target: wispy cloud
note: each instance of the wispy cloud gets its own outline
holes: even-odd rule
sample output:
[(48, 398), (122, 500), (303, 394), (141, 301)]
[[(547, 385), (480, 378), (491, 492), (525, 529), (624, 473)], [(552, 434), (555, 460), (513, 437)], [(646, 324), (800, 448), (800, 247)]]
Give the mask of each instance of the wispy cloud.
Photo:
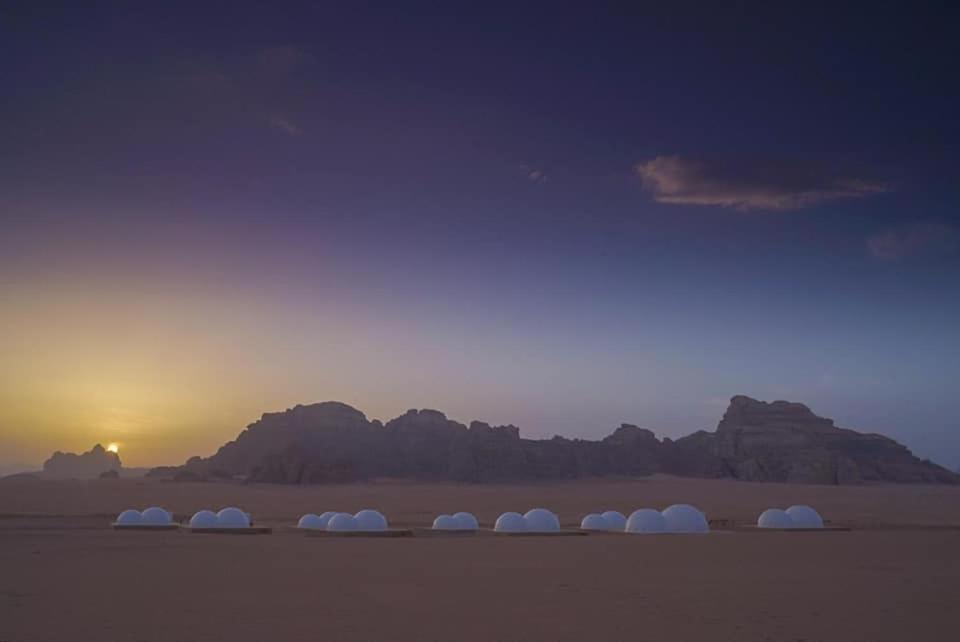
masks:
[(960, 229), (950, 225), (939, 223), (918, 223), (895, 229), (888, 230), (867, 238), (867, 246), (871, 254), (878, 259), (888, 261), (895, 261), (918, 255), (940, 255), (952, 253), (960, 249)]
[(520, 165), (520, 167), (527, 180), (534, 183), (544, 183), (548, 181), (548, 174), (541, 168), (526, 164)]
[(889, 187), (884, 183), (852, 177), (832, 175), (822, 168), (771, 163), (741, 162), (718, 163), (694, 160), (676, 156), (657, 156), (651, 160), (637, 164), (634, 169), (645, 187), (657, 202), (675, 204), (713, 206), (746, 210), (782, 210), (809, 207), (830, 200), (860, 198), (888, 191)]
[(268, 119), (269, 126), (288, 135), (296, 137), (303, 134), (303, 130), (296, 124), (288, 119), (278, 116), (274, 116)]

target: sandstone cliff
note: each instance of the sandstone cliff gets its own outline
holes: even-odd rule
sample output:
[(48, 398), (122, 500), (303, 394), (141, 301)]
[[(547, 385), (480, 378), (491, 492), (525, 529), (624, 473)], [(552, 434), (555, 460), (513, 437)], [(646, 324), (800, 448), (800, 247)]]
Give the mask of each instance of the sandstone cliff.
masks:
[(921, 482), (957, 482), (957, 476), (931, 462), (918, 460), (908, 449), (892, 439), (876, 434), (865, 434), (835, 426), (832, 420), (817, 416), (803, 404), (780, 401), (765, 403), (743, 396), (736, 396), (732, 400), (717, 429), (707, 444), (711, 453), (719, 459), (725, 474), (741, 479), (840, 484), (868, 481)]

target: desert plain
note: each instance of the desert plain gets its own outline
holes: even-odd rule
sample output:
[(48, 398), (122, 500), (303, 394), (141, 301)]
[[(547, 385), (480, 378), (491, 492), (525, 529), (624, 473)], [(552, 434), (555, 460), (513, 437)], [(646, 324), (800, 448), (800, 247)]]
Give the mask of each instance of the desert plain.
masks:
[[(379, 481), (360, 484), (303, 486), (173, 482), (145, 479), (58, 481), (17, 477), (0, 480), (0, 642), (111, 640), (140, 642), (198, 640), (239, 642), (271, 640), (631, 641), (756, 640), (812, 641), (957, 640), (956, 614), (960, 599), (960, 487), (941, 485), (822, 486), (657, 477), (498, 485)], [(707, 535), (591, 535), (583, 537), (515, 537), (309, 538), (291, 528), (302, 513), (377, 508), (397, 527), (427, 527), (438, 513), (469, 510), (488, 528), (501, 512), (543, 506), (557, 512), (564, 527), (575, 528), (583, 514), (610, 509), (662, 508), (676, 502), (694, 503), (713, 520), (749, 525), (763, 509), (803, 503), (816, 507), (831, 525), (851, 530), (819, 532), (714, 531)], [(257, 524), (275, 527), (272, 535), (243, 536), (113, 531), (108, 525), (123, 508), (162, 505), (183, 520), (198, 509), (236, 505), (252, 513)]]

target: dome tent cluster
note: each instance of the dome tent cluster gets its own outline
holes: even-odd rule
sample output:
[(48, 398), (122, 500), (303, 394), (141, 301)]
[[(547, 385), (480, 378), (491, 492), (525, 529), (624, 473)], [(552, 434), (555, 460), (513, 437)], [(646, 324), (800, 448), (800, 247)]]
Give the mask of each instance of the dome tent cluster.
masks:
[(776, 508), (770, 508), (761, 513), (757, 521), (757, 528), (774, 529), (824, 529), (823, 519), (817, 511), (807, 505), (794, 505), (784, 510)]
[(297, 527), (306, 530), (322, 530), (334, 532), (380, 532), (388, 530), (388, 521), (382, 513), (371, 509), (364, 509), (354, 514), (332, 511), (328, 511), (319, 515), (311, 513), (302, 516), (299, 521)]
[(131, 527), (146, 527), (169, 526), (173, 525), (173, 517), (171, 513), (164, 509), (159, 507), (151, 507), (141, 511), (134, 509), (128, 509), (121, 512), (116, 519), (115, 524), (120, 526)]
[(216, 513), (210, 510), (204, 509), (197, 512), (191, 517), (189, 524), (191, 529), (212, 529), (216, 528), (241, 529), (251, 528), (252, 524), (252, 519), (249, 513), (247, 513), (236, 507), (226, 507)]
[(477, 519), (472, 513), (466, 512), (459, 512), (452, 514), (440, 514), (433, 522), (432, 528), (435, 530), (458, 531), (475, 531), (479, 529), (479, 524)]
[(609, 510), (602, 513), (590, 513), (581, 520), (581, 529), (591, 531), (610, 531), (645, 534), (658, 533), (706, 533), (710, 530), (706, 515), (697, 508), (687, 504), (673, 504), (662, 512), (651, 508), (642, 508), (635, 511), (627, 517), (617, 511)]
[(536, 533), (560, 532), (560, 523), (556, 514), (546, 508), (533, 508), (522, 514), (514, 512), (508, 512), (501, 514), (495, 522), (494, 531), (505, 533), (517, 533), (521, 532)]
[(327, 511), (319, 515), (312, 513), (305, 514), (298, 520), (297, 528), (304, 529), (321, 530), (325, 530), (331, 518), (338, 513), (335, 511)]
[(625, 529), (627, 522), (627, 517), (618, 511), (612, 510), (608, 510), (602, 513), (591, 513), (585, 516), (581, 521), (581, 530), (607, 531), (621, 531)]

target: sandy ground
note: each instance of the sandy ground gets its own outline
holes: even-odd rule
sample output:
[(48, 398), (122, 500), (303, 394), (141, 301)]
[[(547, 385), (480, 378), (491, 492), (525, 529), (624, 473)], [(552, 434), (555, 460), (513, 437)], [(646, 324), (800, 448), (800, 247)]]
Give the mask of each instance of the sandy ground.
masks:
[[(463, 640), (657, 640), (764, 640), (809, 641), (956, 640), (955, 610), (960, 603), (960, 531), (944, 526), (960, 527), (960, 488), (925, 486), (825, 487), (658, 478), (636, 481), (602, 481), (499, 486), (386, 483), (303, 488), (214, 484), (179, 484), (134, 480), (83, 482), (0, 481), (0, 641), (57, 640)], [(306, 538), (285, 528), (305, 511), (381, 509), (395, 525), (426, 526), (437, 513), (470, 509), (489, 525), (499, 512), (543, 505), (558, 512), (564, 524), (573, 525), (584, 512), (613, 508), (626, 512), (642, 506), (663, 507), (678, 500), (697, 504), (713, 517), (752, 522), (763, 508), (801, 502), (815, 505), (832, 523), (853, 526), (850, 532), (798, 533), (715, 532), (705, 536), (599, 536), (559, 538), (449, 538), (349, 539)], [(253, 513), (258, 523), (278, 527), (270, 537), (113, 532), (105, 526), (123, 507), (161, 504), (180, 515), (233, 503)]]

